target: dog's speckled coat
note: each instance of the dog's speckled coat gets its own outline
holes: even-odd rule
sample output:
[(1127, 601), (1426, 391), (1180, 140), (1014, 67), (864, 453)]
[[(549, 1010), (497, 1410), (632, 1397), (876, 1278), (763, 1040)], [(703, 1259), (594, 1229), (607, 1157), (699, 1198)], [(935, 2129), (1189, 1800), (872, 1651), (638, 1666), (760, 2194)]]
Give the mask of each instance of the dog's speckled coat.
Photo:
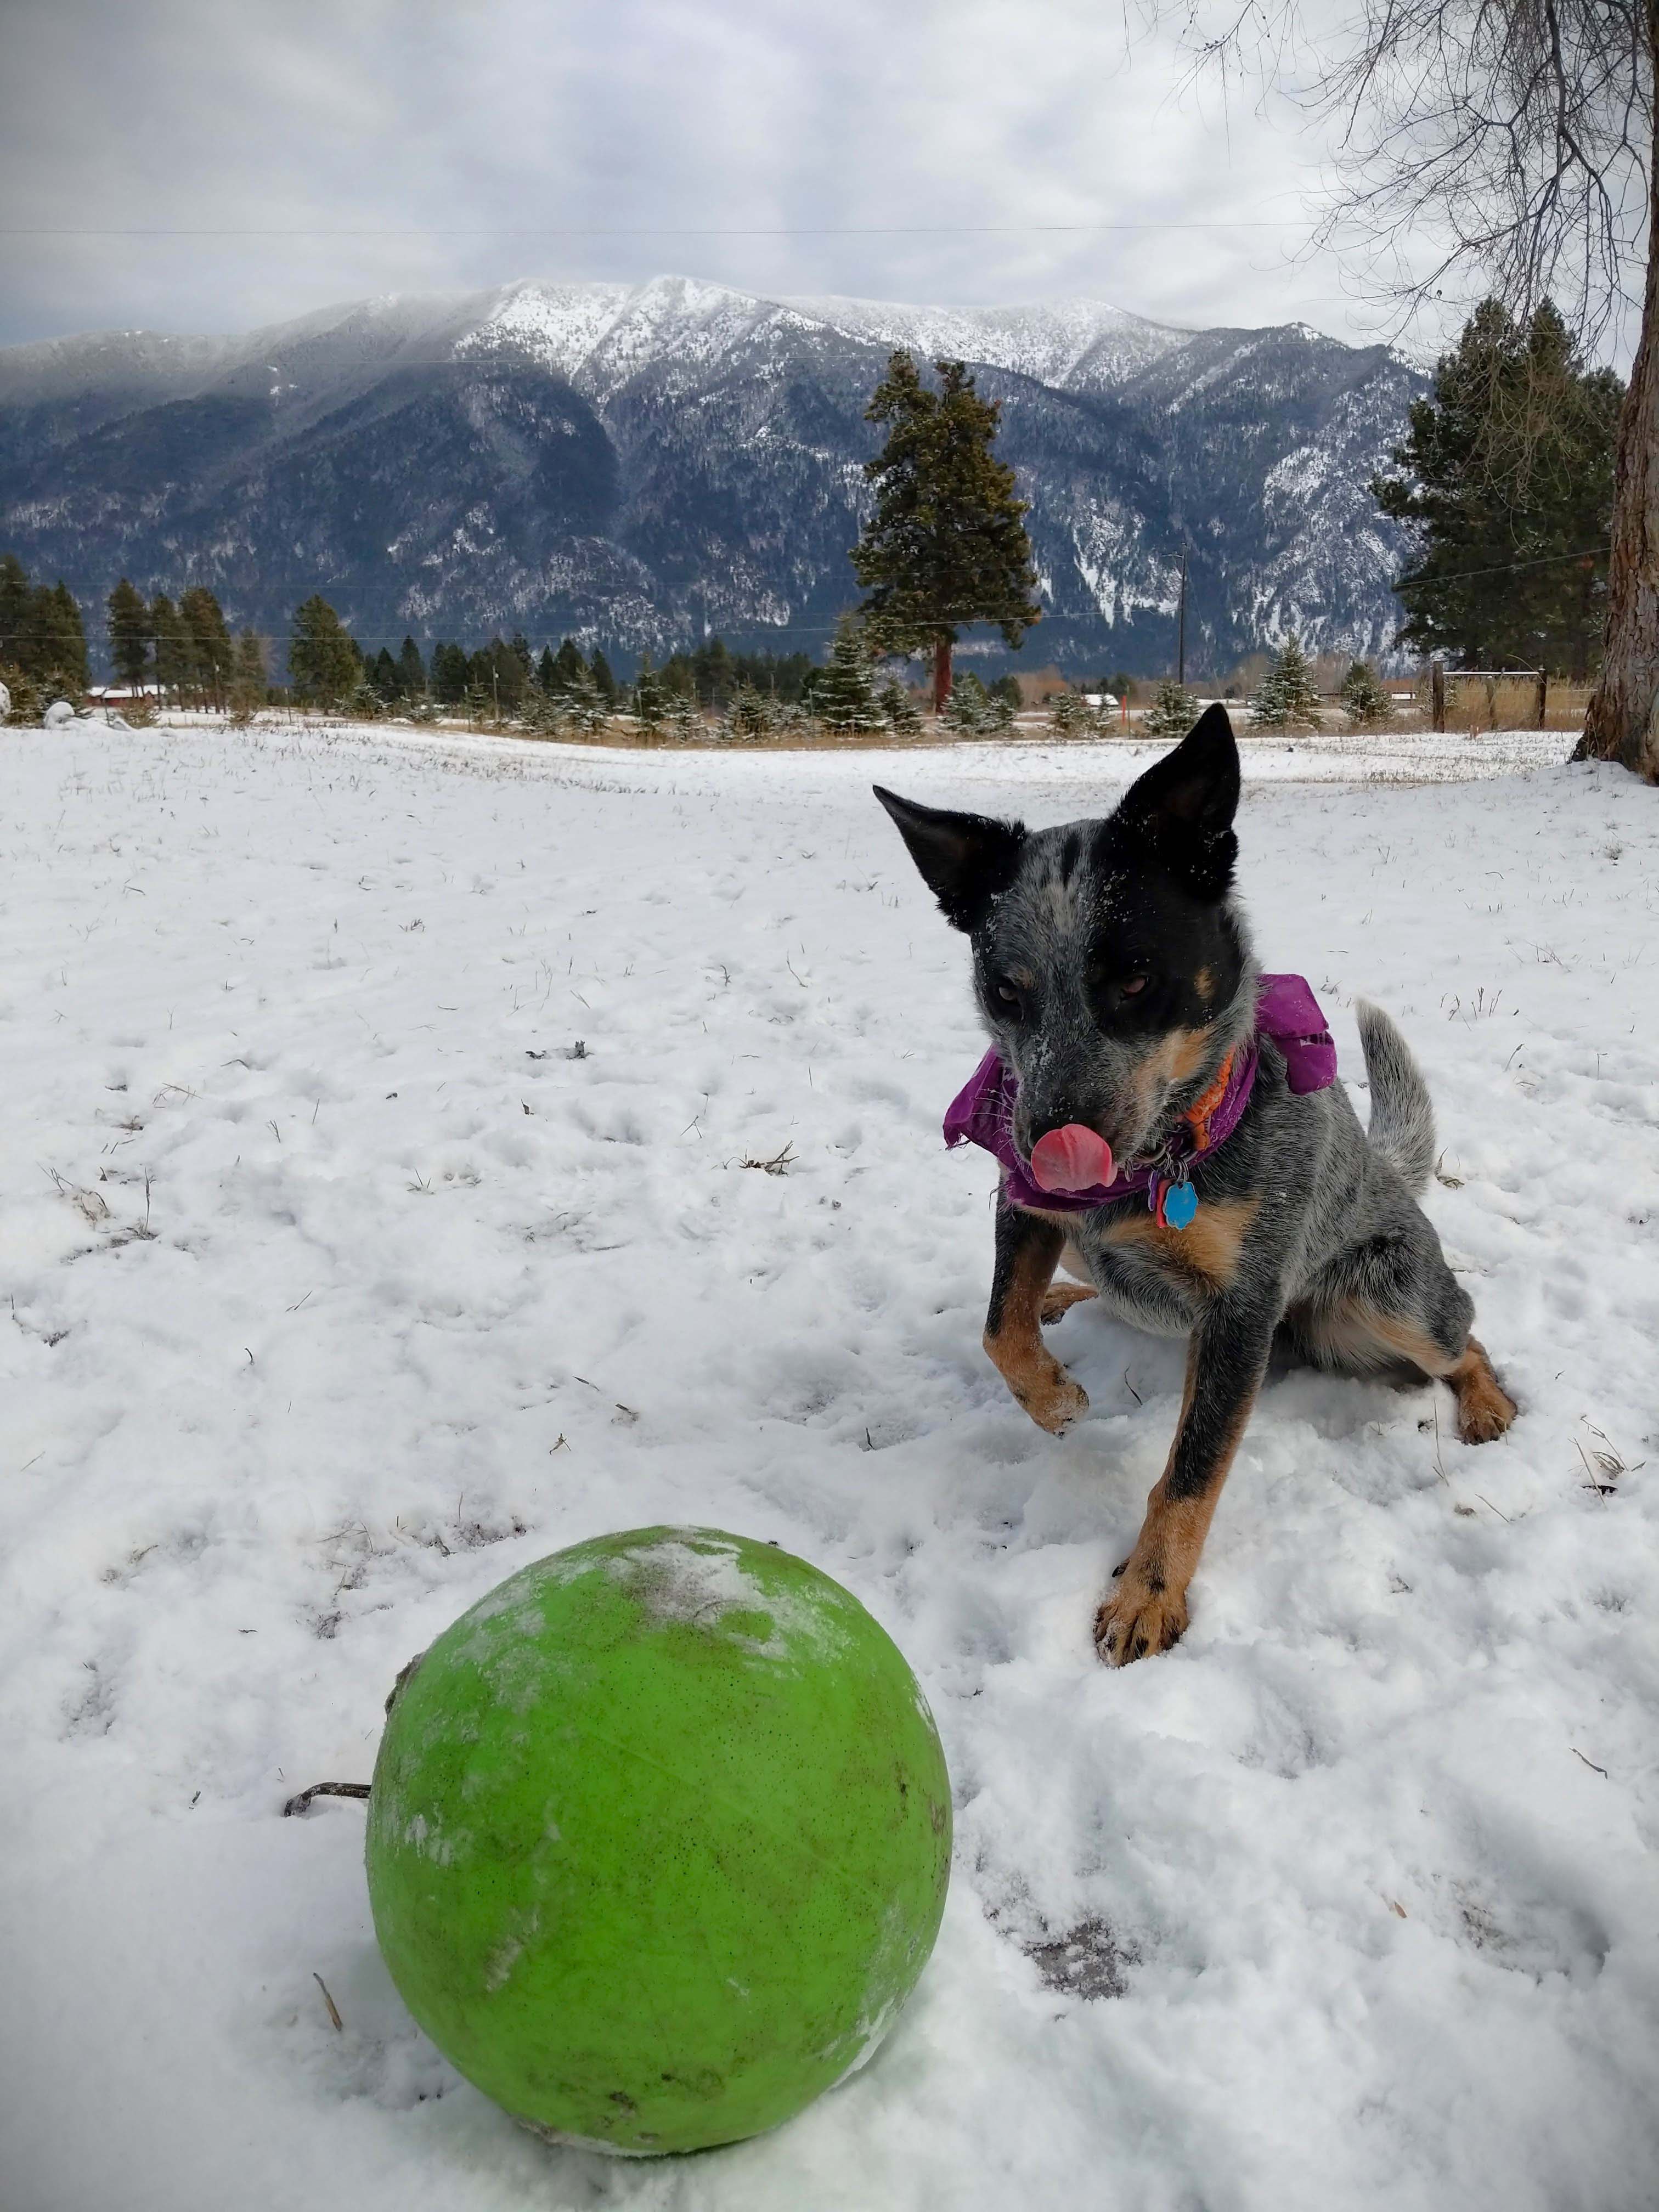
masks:
[[(1160, 1229), (1139, 1196), (1084, 1212), (1042, 1213), (1000, 1200), (985, 1348), (1035, 1421), (1058, 1434), (1086, 1409), (1087, 1397), (1042, 1344), (1041, 1326), (1073, 1301), (1049, 1287), (1062, 1257), (1121, 1317), (1151, 1333), (1189, 1336), (1186, 1389), (1176, 1433), (1136, 1545), (1096, 1618), (1097, 1648), (1115, 1665), (1168, 1648), (1188, 1625), (1187, 1592), (1213, 1510), (1275, 1345), (1330, 1368), (1412, 1370), (1451, 1385), (1465, 1442), (1495, 1438), (1516, 1412), (1469, 1330), (1474, 1310), (1413, 1194), (1426, 1184), (1435, 1147), (1431, 1099), (1404, 1041), (1383, 1013), (1362, 1006), (1358, 1016), (1371, 1095), (1371, 1128), (1362, 1130), (1344, 1086), (1293, 1096), (1277, 1047), (1262, 1037), (1257, 1079), (1243, 1116), (1224, 1144), (1194, 1165), (1198, 1216), (1186, 1231)], [(1047, 1131), (1079, 1121), (1097, 1131), (1121, 1164), (1152, 1158), (1254, 1024), (1257, 969), (1231, 890), (1240, 763), (1225, 709), (1212, 707), (1181, 744), (1139, 779), (1111, 816), (1042, 830), (920, 806), (877, 790), (948, 920), (970, 937), (976, 998), (988, 1031), (1019, 1081), (1012, 1135), (1024, 1157)]]

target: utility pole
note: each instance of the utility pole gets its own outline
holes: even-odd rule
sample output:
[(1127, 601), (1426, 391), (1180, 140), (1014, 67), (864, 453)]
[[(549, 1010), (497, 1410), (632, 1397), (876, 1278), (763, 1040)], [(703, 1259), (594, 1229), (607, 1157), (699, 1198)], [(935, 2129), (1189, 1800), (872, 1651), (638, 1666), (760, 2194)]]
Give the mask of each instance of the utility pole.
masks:
[(1188, 551), (1183, 544), (1181, 564), (1177, 646), (1177, 682), (1184, 688), (1185, 678), (1187, 598), (1188, 587)]

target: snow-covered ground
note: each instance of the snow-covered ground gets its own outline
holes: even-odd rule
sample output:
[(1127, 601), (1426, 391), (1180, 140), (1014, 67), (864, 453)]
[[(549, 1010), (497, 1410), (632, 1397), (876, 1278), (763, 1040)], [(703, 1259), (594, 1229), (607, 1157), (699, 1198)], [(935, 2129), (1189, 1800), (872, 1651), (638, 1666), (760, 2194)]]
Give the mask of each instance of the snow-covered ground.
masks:
[[(1164, 1458), (1182, 1355), (1079, 1309), (1055, 1333), (1095, 1411), (1061, 1443), (1027, 1422), (978, 1350), (989, 1261), (989, 1163), (942, 1150), (939, 1115), (979, 1054), (963, 961), (866, 785), (1054, 819), (1105, 806), (1144, 754), (1120, 744), (757, 756), (636, 754), (381, 732), (0, 732), (0, 2203), (7, 2212), (707, 2209), (1118, 2207), (1187, 2212), (1628, 2212), (1653, 2204), (1659, 2158), (1659, 1449), (1654, 1346), (1659, 1337), (1659, 825), (1652, 793), (1615, 770), (1556, 768), (1565, 738), (1389, 740), (1389, 783), (1358, 781), (1377, 746), (1251, 750), (1243, 878), (1267, 963), (1309, 975), (1356, 1071), (1352, 996), (1374, 995), (1401, 1022), (1435, 1084), (1444, 1153), (1429, 1203), (1522, 1416), (1501, 1443), (1466, 1450), (1434, 1395), (1292, 1374), (1267, 1389), (1221, 1504), (1181, 1648), (1116, 1674), (1095, 1663), (1091, 1610)], [(778, 2135), (691, 2161), (622, 2165), (542, 2147), (462, 2084), (407, 2021), (372, 1944), (354, 1805), (280, 1819), (285, 1794), (318, 1778), (367, 1778), (392, 1677), (444, 1625), (515, 1566), (591, 1533), (666, 1519), (774, 1537), (848, 1583), (901, 1641), (939, 1717), (958, 1797), (957, 1865), (941, 1941), (916, 1999), (875, 2063)]]

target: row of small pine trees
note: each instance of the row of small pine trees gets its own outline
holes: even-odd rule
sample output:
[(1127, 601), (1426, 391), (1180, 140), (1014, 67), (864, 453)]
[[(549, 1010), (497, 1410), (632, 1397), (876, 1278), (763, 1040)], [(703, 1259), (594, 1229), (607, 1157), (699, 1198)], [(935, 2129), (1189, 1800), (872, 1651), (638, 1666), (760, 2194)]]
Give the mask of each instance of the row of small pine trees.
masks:
[[(1321, 728), (1321, 700), (1309, 662), (1297, 639), (1291, 637), (1247, 702), (1246, 720), (1251, 729), (1295, 733), (1312, 732)], [(1338, 690), (1351, 731), (1377, 729), (1393, 720), (1394, 708), (1391, 697), (1369, 662), (1354, 660)], [(1179, 738), (1191, 727), (1200, 711), (1197, 696), (1172, 678), (1160, 684), (1152, 707), (1139, 719), (1139, 734), (1159, 739)]]

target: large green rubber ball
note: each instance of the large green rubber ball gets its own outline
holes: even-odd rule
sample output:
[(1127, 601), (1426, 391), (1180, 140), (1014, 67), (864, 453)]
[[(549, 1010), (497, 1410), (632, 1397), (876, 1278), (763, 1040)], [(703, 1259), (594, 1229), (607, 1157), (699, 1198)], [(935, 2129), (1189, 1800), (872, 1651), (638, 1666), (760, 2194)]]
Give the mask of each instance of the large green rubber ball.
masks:
[(782, 2122), (868, 2057), (915, 1984), (933, 1945), (947, 1888), (951, 1832), (948, 1777), (933, 1718), (902, 1653), (852, 1595), (806, 1563), (769, 1545), (699, 1528), (654, 1528), (611, 1535), (558, 1553), (507, 1579), (437, 1639), (396, 1693), (374, 1770), (366, 1846), (369, 1891), (380, 1947), (410, 2011), (459, 2070), (510, 2112), (560, 2139), (622, 2153), (684, 2151), (744, 2138)]

